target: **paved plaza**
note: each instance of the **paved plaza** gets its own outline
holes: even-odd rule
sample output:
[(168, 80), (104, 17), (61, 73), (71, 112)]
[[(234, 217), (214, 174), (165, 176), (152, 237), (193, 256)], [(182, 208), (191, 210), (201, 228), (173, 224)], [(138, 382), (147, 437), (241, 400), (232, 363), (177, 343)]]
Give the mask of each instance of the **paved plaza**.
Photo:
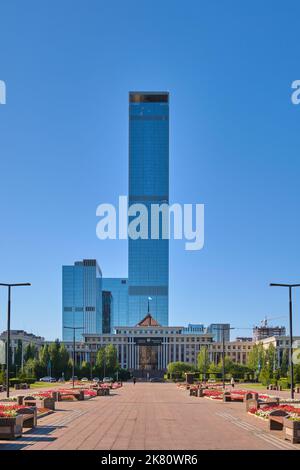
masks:
[(280, 431), (268, 431), (268, 423), (245, 413), (245, 403), (225, 403), (204, 398), (190, 397), (187, 391), (180, 389), (173, 383), (125, 383), (123, 388), (113, 391), (109, 397), (98, 397), (81, 402), (58, 402), (56, 412), (38, 420), (38, 428), (26, 431), (20, 439), (13, 441), (0, 441), (0, 450), (61, 450), (65, 449), (110, 450), (152, 450), (234, 449), (267, 450), (300, 449), (300, 445), (294, 445), (282, 439)]

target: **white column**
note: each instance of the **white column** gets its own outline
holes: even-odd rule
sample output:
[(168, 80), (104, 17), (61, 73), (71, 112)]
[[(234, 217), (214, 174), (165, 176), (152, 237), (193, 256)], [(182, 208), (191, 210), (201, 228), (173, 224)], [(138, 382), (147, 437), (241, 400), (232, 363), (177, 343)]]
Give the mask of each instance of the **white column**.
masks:
[(158, 368), (160, 371), (161, 367), (161, 347), (159, 344), (158, 349)]

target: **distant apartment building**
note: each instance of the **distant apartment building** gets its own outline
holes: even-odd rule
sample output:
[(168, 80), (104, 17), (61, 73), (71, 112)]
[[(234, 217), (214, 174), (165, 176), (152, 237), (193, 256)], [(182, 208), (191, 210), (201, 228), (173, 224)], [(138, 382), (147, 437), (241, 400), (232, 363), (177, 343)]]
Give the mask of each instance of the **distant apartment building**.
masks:
[[(31, 333), (27, 333), (26, 331), (22, 330), (10, 330), (10, 341), (12, 357), (11, 359), (13, 364), (15, 361), (15, 357), (18, 347), (21, 346), (22, 356), (22, 364), (23, 362), (23, 358), (26, 348), (29, 344), (33, 344), (36, 348), (37, 352), (38, 352), (40, 348), (44, 345), (45, 341), (44, 337), (38, 336)], [(3, 331), (0, 335), (0, 364), (6, 364), (6, 351), (7, 331)]]
[[(290, 340), (289, 336), (284, 335), (280, 336), (274, 336), (265, 338), (258, 340), (256, 344), (258, 343), (262, 343), (264, 348), (264, 349), (268, 349), (271, 344), (275, 347), (276, 360), (277, 362), (278, 367), (280, 367), (282, 362), (282, 358), (285, 351), (286, 352), (286, 356), (288, 360), (289, 363), (290, 361), (290, 353), (289, 355), (290, 347)], [(299, 345), (300, 343), (300, 336), (294, 336), (293, 339), (294, 342), (298, 342)]]
[(255, 326), (253, 329), (253, 341), (259, 341), (264, 339), (267, 338), (275, 336), (285, 336), (286, 334), (286, 328), (283, 326), (276, 326), (262, 325), (260, 326)]
[(63, 266), (62, 271), (62, 334), (64, 341), (72, 341), (73, 337), (73, 328), (76, 327), (75, 334), (76, 341), (82, 340), (82, 334), (95, 333), (102, 334), (102, 274), (96, 260), (92, 259), (83, 259), (85, 260), (75, 262), (73, 266)]
[(183, 329), (183, 333), (189, 334), (190, 333), (194, 333), (203, 334), (205, 333), (205, 329), (204, 324), (188, 324), (188, 326)]

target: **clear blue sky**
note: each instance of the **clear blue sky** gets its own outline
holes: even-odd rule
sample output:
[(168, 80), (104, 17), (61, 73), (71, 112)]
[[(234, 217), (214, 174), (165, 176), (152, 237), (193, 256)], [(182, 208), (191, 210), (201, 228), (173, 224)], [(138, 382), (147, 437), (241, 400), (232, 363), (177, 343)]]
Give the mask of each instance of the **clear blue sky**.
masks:
[[(116, 202), (119, 194), (127, 194), (128, 90), (168, 90), (171, 96), (170, 157), (170, 189), (172, 202), (205, 203), (205, 248), (198, 252), (186, 252), (182, 241), (173, 241), (170, 248), (170, 324), (181, 325), (190, 322), (231, 322), (233, 326), (250, 328), (265, 316), (278, 317), (288, 314), (288, 292), (267, 287), (270, 281), (300, 282), (299, 153), (300, 106), (291, 105), (291, 81), (300, 79), (299, 34), (299, 2), (219, 0), (179, 2), (174, 0), (80, 1), (61, 0), (9, 1), (1, 4), (0, 53), (0, 78), (7, 84), (7, 104), (0, 107), (0, 202), (1, 212), (0, 243), (0, 282), (31, 281), (33, 287), (20, 289), (13, 294), (12, 326), (53, 338), (61, 334), (61, 266), (82, 258), (97, 258), (105, 276), (127, 276), (127, 241), (101, 241), (96, 238), (96, 206), (103, 202)], [(2, 289), (0, 293), (0, 329), (5, 328), (6, 292)], [(295, 296), (295, 330), (300, 333), (300, 291)], [(251, 330), (236, 330), (233, 335), (249, 335)], [(287, 324), (286, 317), (274, 322)]]

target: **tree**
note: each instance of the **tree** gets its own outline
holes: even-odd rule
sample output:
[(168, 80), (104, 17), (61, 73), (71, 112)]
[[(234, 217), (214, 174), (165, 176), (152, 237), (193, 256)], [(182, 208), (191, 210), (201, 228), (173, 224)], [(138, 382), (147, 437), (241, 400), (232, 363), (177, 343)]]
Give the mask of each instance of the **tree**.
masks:
[(104, 374), (105, 362), (105, 347), (101, 347), (97, 352), (96, 359), (96, 366), (99, 372), (99, 376), (100, 375)]
[(91, 371), (90, 363), (83, 361), (80, 368), (80, 376), (83, 377), (90, 377)]
[(37, 359), (35, 359), (31, 358), (27, 360), (24, 366), (24, 371), (23, 375), (27, 377), (35, 377), (35, 379), (38, 375), (38, 371), (39, 363)]
[(69, 361), (69, 354), (64, 344), (60, 344), (59, 351), (59, 363), (57, 369), (57, 377), (60, 376), (62, 376), (62, 373), (67, 373)]
[(209, 355), (206, 347), (204, 346), (202, 346), (198, 354), (197, 360), (198, 368), (201, 374), (202, 374), (206, 375), (209, 369), (210, 365)]
[(276, 349), (272, 342), (268, 348), (265, 355), (265, 369), (267, 370), (269, 378), (273, 378), (275, 374), (277, 364), (276, 353)]
[(99, 376), (103, 376), (107, 374), (114, 374), (119, 367), (117, 355), (117, 349), (111, 344), (103, 347), (98, 350), (96, 358), (96, 366), (99, 372)]
[(42, 375), (47, 375), (48, 373), (48, 367), (50, 359), (50, 355), (49, 348), (48, 344), (46, 344), (40, 349), (39, 354), (39, 362), (42, 373)]
[(50, 344), (49, 349), (49, 353), (51, 364), (51, 372), (52, 376), (59, 376), (60, 374), (61, 369), (60, 360), (60, 343), (58, 339), (56, 339), (54, 343)]
[(175, 362), (170, 362), (167, 367), (167, 371), (170, 375), (171, 377), (174, 376), (178, 376), (183, 377), (184, 373), (191, 372), (195, 372), (195, 367), (194, 365), (179, 361)]
[(286, 377), (287, 375), (289, 363), (288, 349), (284, 349), (282, 356), (281, 364), (280, 369), (280, 371), (281, 377)]
[(16, 370), (19, 369), (19, 371), (22, 364), (22, 348), (23, 350), (22, 340), (18, 339), (17, 344), (17, 346), (14, 358), (14, 364), (16, 368)]
[(111, 344), (108, 344), (105, 349), (106, 365), (107, 373), (112, 374), (117, 370), (119, 365), (118, 363), (117, 350), (115, 346)]
[(300, 384), (300, 364), (294, 364), (294, 383), (296, 384)]
[(0, 370), (0, 383), (2, 386), (5, 382), (5, 374), (4, 369), (0, 366), (1, 367)]
[(262, 369), (264, 367), (265, 361), (265, 351), (263, 347), (262, 343), (254, 344), (253, 348), (248, 355), (247, 366), (254, 374), (259, 374), (259, 373)]
[(32, 343), (30, 343), (26, 346), (24, 354), (24, 360), (26, 363), (29, 359), (33, 359), (36, 358), (37, 354), (37, 350), (36, 346)]

